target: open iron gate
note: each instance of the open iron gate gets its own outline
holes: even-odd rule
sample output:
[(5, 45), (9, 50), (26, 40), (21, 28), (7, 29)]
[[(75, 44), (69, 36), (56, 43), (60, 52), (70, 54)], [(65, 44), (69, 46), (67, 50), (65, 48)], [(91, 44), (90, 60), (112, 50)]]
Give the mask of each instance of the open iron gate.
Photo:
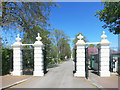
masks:
[(115, 62), (113, 61), (113, 57), (117, 57), (118, 59), (118, 73), (120, 73), (120, 53), (114, 53), (116, 54), (110, 53), (110, 62), (109, 66), (110, 64), (109, 68), (110, 72), (113, 72), (113, 68), (115, 67)]
[(44, 74), (47, 73), (47, 69), (48, 61), (47, 63), (48, 60), (46, 59), (49, 59), (45, 57), (47, 56), (46, 45), (43, 50), (43, 68)]
[(28, 75), (32, 75), (34, 70), (34, 49), (32, 48), (28, 49), (24, 49), (22, 50), (22, 54), (23, 58), (22, 56), (23, 60), (23, 74)]
[(97, 55), (98, 59), (98, 73), (96, 74), (100, 75), (100, 47), (98, 47), (98, 57)]
[[(88, 69), (89, 63), (88, 65), (89, 59), (88, 52), (88, 48), (89, 47), (85, 48), (85, 76), (87, 80), (89, 76), (89, 67)], [(100, 69), (100, 59), (99, 61), (100, 57), (100, 48), (98, 48), (98, 52), (96, 56), (96, 58), (98, 62), (98, 69), (96, 74), (99, 75)]]
[(88, 66), (88, 48), (89, 47), (85, 48), (85, 76), (87, 80), (89, 75)]
[(75, 54), (74, 58), (75, 56), (74, 61), (74, 69), (73, 73), (76, 73), (77, 70), (76, 66), (77, 68), (76, 63), (77, 63), (76, 58), (76, 48), (75, 50)]

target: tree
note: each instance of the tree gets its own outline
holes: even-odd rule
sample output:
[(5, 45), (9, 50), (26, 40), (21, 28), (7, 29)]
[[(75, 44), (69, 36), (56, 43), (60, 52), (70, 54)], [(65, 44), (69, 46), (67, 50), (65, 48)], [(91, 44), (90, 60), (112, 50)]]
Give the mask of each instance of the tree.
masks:
[(50, 2), (47, 3), (43, 2), (2, 2), (2, 24), (3, 22), (2, 26), (4, 25), (11, 24), (13, 25), (17, 23), (18, 25), (22, 26), (23, 30), (29, 30), (30, 27), (34, 25), (46, 26), (48, 24), (47, 21), (49, 18), (50, 10), (51, 6), (56, 5)]
[[(53, 38), (53, 43), (55, 43), (55, 44), (57, 48), (56, 47), (57, 53), (57, 58), (59, 58), (60, 54), (60, 47), (61, 43), (59, 43), (63, 40), (61, 39), (66, 39), (67, 41), (68, 37), (69, 36), (66, 36), (63, 30), (55, 29), (57, 30), (54, 30), (53, 34), (52, 32)], [(62, 44), (63, 44), (63, 43), (62, 42)]]
[(2, 38), (0, 34), (0, 46), (2, 46)]
[(66, 58), (71, 58), (71, 51), (70, 44), (68, 42), (66, 46), (65, 55), (68, 57)]
[[(27, 32), (28, 34), (29, 35), (24, 34), (24, 38), (22, 40), (23, 43), (35, 43), (36, 39), (38, 33), (40, 33), (40, 35), (42, 39), (41, 40), (44, 45), (44, 50), (43, 51), (44, 55), (43, 53), (44, 57), (45, 65), (46, 67), (48, 63), (52, 61), (48, 58), (51, 57), (52, 57), (52, 41), (50, 37), (50, 32), (47, 30), (41, 29), (41, 28), (37, 26), (33, 26), (33, 28), (30, 28), (32, 29)], [(30, 58), (28, 59), (27, 57), (29, 57), (27, 54), (23, 56), (27, 58), (26, 59), (26, 61), (32, 62), (34, 60)], [(26, 46), (26, 48), (31, 48), (31, 46)]]
[(114, 33), (115, 34), (120, 34), (120, 1), (118, 2), (106, 2), (102, 3), (104, 4), (104, 9), (96, 12), (95, 16), (97, 16), (101, 22), (102, 21), (106, 23), (102, 26), (105, 30), (105, 28), (109, 28), (109, 31)]
[(69, 58), (71, 57), (71, 53), (70, 44), (67, 42), (70, 40), (63, 38), (62, 37), (59, 41), (59, 52), (61, 60), (64, 60), (66, 55), (68, 59)]
[(42, 41), (45, 46), (49, 41), (50, 43), (50, 37), (49, 39), (50, 33), (50, 31), (42, 29), (38, 26), (32, 26), (34, 27), (27, 31), (28, 34), (24, 34), (24, 37), (22, 41), (24, 43), (34, 43), (36, 40), (37, 34), (40, 33), (41, 38), (42, 36)]
[(95, 45), (93, 44), (91, 44), (87, 47), (95, 47)]
[[(50, 36), (49, 38), (50, 31), (48, 29), (50, 25), (48, 22), (50, 13), (51, 7), (56, 6), (56, 4), (51, 2), (2, 2), (2, 6), (1, 5), (0, 8), (2, 7), (2, 18), (0, 16), (0, 21), (2, 21), (2, 23), (0, 23), (0, 26), (2, 26), (2, 29), (4, 33), (8, 32), (8, 29), (11, 33), (12, 32), (23, 34), (23, 36), (21, 35), (19, 36), (22, 36), (22, 43), (34, 43), (36, 40), (37, 33), (40, 33), (40, 35), (42, 38), (42, 40), (41, 40), (45, 46), (43, 52), (45, 56), (44, 57), (52, 56), (50, 55), (52, 44)], [(30, 59), (29, 61), (32, 59), (26, 56), (27, 60)], [(28, 47), (26, 48), (30, 48), (32, 47)], [(5, 36), (6, 37), (8, 38), (9, 37)], [(9, 35), (10, 37), (10, 34)]]
[[(23, 33), (29, 36), (31, 34), (32, 34), (30, 30), (36, 26), (40, 27), (42, 29), (47, 30), (47, 26), (50, 26), (50, 24), (48, 23), (51, 7), (56, 6), (56, 4), (51, 2), (2, 2), (2, 18), (0, 18), (2, 22), (3, 23), (0, 23), (1, 27), (2, 25), (2, 30), (7, 32), (9, 30), (11, 30), (12, 33), (13, 29), (15, 33), (16, 32), (20, 31), (20, 33)], [(38, 32), (36, 31), (34, 30), (34, 32)]]

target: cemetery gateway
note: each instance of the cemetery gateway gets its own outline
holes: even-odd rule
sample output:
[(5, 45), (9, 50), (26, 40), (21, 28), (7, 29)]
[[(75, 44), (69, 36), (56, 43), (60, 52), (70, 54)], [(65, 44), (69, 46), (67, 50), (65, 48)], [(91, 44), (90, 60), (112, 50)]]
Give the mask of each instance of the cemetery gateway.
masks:
[[(42, 50), (44, 46), (42, 42), (40, 41), (41, 39), (39, 32), (37, 38), (36, 36), (37, 42), (36, 40), (34, 44), (22, 44), (21, 39), (18, 33), (18, 36), (17, 34), (16, 42), (12, 45), (13, 49), (13, 70), (12, 75), (15, 76), (19, 76), (23, 75), (23, 73), (22, 52), (23, 46), (30, 45), (34, 46), (34, 70), (33, 75), (36, 76), (44, 76), (43, 65), (44, 65), (43, 62), (44, 58), (43, 60), (43, 54)], [(103, 39), (99, 42), (95, 42), (98, 44), (99, 44), (100, 51), (99, 52), (99, 64), (100, 62), (99, 67), (99, 75), (102, 77), (108, 77), (110, 76), (109, 65), (109, 60), (110, 54), (109, 56), (110, 50), (109, 48), (110, 42), (106, 39), (107, 35), (106, 37), (104, 30), (103, 33), (101, 37)], [(76, 53), (76, 73), (73, 75), (76, 77), (85, 77), (86, 73), (85, 66), (86, 65), (85, 62), (86, 59), (85, 48), (89, 43), (83, 42), (85, 41), (81, 39), (84, 37), (80, 34), (77, 38), (79, 39), (76, 44), (77, 48)]]

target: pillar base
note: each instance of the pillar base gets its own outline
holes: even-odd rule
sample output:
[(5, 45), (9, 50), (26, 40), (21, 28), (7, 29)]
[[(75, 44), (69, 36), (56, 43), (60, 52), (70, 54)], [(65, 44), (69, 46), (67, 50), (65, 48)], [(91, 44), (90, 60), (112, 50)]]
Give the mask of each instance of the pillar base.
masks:
[(33, 76), (44, 76), (44, 73), (41, 71), (34, 71), (33, 74)]
[(23, 71), (13, 71), (12, 74), (14, 76), (19, 76), (23, 75)]
[(100, 71), (99, 73), (100, 77), (110, 77), (110, 71)]
[(73, 75), (76, 77), (85, 77), (85, 72), (83, 71), (78, 72), (78, 71)]

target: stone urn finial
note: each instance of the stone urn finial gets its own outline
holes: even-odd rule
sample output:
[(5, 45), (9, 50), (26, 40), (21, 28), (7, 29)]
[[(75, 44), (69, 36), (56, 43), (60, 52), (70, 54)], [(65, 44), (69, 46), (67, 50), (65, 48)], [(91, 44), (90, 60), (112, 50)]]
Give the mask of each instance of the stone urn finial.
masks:
[(83, 39), (83, 38), (82, 34), (78, 34), (80, 35), (76, 37), (81, 40)]
[(41, 40), (40, 33), (38, 33), (38, 37), (35, 38), (39, 41)]
[(105, 35), (105, 31), (103, 31), (103, 35), (100, 37), (103, 39), (107, 38), (107, 35)]
[(37, 41), (35, 41), (34, 46), (44, 46), (42, 42), (43, 41), (39, 41), (43, 38), (40, 37), (40, 33), (38, 33), (38, 37), (36, 37)]
[(107, 35), (105, 35), (105, 31), (103, 31), (103, 35), (101, 35), (102, 41), (101, 39), (100, 44), (105, 45), (107, 45), (112, 44), (106, 39), (107, 37)]
[(20, 42), (21, 40), (20, 36), (21, 35), (17, 34), (17, 39), (16, 37), (17, 42)]
[(21, 39), (19, 34), (17, 34), (16, 42), (12, 45), (10, 46), (15, 47), (20, 47), (22, 44)]
[(79, 39), (76, 44), (77, 45), (86, 45), (86, 42), (85, 44), (84, 40), (81, 39), (85, 38), (81, 35), (83, 34), (78, 34), (80, 35), (76, 37)]

